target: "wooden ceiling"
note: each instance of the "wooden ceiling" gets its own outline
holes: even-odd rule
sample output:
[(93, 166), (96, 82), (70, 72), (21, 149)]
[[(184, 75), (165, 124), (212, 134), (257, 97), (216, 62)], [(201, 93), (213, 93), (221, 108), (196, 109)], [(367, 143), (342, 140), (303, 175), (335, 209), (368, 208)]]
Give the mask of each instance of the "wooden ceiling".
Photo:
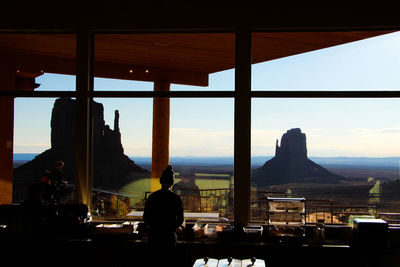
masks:
[[(97, 34), (95, 38), (95, 76), (101, 77), (153, 81), (158, 79), (169, 80), (174, 83), (180, 83), (198, 85), (208, 85), (208, 74), (234, 68), (235, 54), (235, 35), (231, 33), (205, 33), (181, 34), (175, 33), (173, 34)], [(35, 68), (49, 72), (68, 74), (74, 74), (75, 46), (75, 35), (71, 34), (0, 34), (0, 53), (9, 58), (16, 57), (13, 61), (17, 68)], [(253, 33), (252, 49), (253, 63), (258, 63), (351, 42), (388, 33), (390, 31), (362, 31), (358, 32), (285, 32)]]

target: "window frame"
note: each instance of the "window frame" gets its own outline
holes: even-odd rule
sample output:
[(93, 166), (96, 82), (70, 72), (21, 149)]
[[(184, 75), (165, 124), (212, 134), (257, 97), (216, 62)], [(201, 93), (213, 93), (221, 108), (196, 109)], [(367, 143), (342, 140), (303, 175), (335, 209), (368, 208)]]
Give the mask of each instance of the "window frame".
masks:
[[(91, 103), (94, 98), (225, 98), (232, 98), (234, 102), (234, 205), (234, 219), (236, 225), (245, 225), (249, 223), (250, 217), (251, 139), (251, 102), (253, 98), (400, 98), (400, 91), (267, 91), (252, 91), (251, 84), (251, 49), (252, 29), (238, 29), (234, 32), (235, 36), (235, 91), (170, 91), (166, 92), (144, 91), (93, 91), (93, 64), (95, 31), (85, 30), (76, 32), (77, 66), (75, 91), (0, 91), (0, 97), (14, 98), (21, 97), (31, 98), (68, 97), (74, 98), (81, 102), (80, 107), (87, 116), (80, 116), (79, 125), (79, 142), (85, 145), (83, 149), (75, 152), (75, 156), (81, 155), (82, 165), (77, 168), (84, 178), (79, 178), (83, 201), (90, 205), (91, 185), (93, 173), (93, 142), (92, 138), (93, 126), (91, 119), (92, 110)], [(226, 33), (233, 33), (228, 31)]]

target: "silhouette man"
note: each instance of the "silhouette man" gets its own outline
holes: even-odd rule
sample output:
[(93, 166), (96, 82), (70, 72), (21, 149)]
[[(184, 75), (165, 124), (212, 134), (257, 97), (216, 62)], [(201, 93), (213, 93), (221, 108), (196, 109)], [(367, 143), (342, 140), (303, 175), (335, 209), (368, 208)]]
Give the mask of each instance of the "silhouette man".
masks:
[(182, 200), (177, 194), (173, 193), (170, 189), (174, 182), (174, 174), (172, 168), (172, 166), (168, 165), (161, 175), (160, 179), (161, 189), (151, 194), (148, 198), (146, 202), (143, 217), (144, 222), (148, 228), (150, 248), (158, 253), (162, 253), (153, 261), (154, 266), (161, 263), (166, 266), (171, 266), (164, 264), (169, 263), (173, 264), (176, 257), (176, 231), (182, 224), (184, 220), (183, 207)]
[(62, 177), (62, 169), (64, 165), (64, 162), (62, 161), (58, 161), (56, 164), (55, 168), (51, 171), (50, 176), (50, 183), (53, 184), (57, 185), (58, 184), (64, 183), (64, 181)]
[(51, 198), (53, 203), (59, 203), (60, 200), (63, 196), (65, 192), (64, 191), (64, 187), (66, 183), (62, 176), (62, 169), (64, 165), (64, 161), (57, 161), (56, 166), (51, 172), (49, 176), (52, 194)]

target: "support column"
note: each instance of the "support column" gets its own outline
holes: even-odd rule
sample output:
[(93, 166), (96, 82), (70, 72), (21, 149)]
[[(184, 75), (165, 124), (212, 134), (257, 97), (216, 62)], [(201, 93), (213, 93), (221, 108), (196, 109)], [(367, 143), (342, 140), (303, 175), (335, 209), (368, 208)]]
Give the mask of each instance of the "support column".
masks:
[[(162, 172), (169, 163), (169, 143), (170, 121), (170, 98), (153, 98), (153, 123), (152, 146), (152, 169), (151, 190), (152, 192), (160, 189), (159, 178)], [(155, 81), (154, 84), (154, 91), (170, 91), (170, 83), (166, 81)]]
[(75, 156), (75, 201), (78, 203), (86, 203), (91, 211), (92, 191), (93, 165), (93, 99), (92, 95), (93, 89), (93, 68), (94, 46), (94, 38), (93, 34), (87, 31), (77, 33), (76, 48), (77, 48), (76, 81), (76, 109)]
[(251, 152), (251, 31), (247, 30), (240, 30), (236, 32), (236, 46), (235, 69), (235, 91), (236, 95), (235, 99), (234, 152), (234, 223), (238, 226), (243, 226), (249, 224), (250, 214), (250, 196), (251, 160), (250, 156)]
[[(0, 204), (11, 204), (13, 195), (13, 154), (14, 120), (14, 97), (0, 97), (0, 124), (3, 128), (0, 132)], [(2, 64), (0, 64), (0, 82), (1, 86), (0, 90), (13, 91), (32, 91), (40, 85), (35, 83), (35, 78), (43, 74), (40, 70), (35, 72), (31, 70), (28, 72), (24, 71), (23, 66), (17, 66), (23, 68), (21, 69), (17, 68), (14, 58), (8, 57), (3, 59)]]
[[(13, 158), (14, 114), (14, 98), (10, 97), (0, 97), (0, 124), (3, 128), (0, 132), (0, 204), (12, 204), (13, 186)], [(0, 67), (0, 78), (1, 90), (15, 90), (15, 79), (16, 71), (13, 65), (8, 62), (3, 62)]]
[(13, 180), (13, 139), (14, 117), (14, 99), (10, 97), (0, 97), (0, 124), (2, 127), (0, 134), (0, 204), (12, 204)]

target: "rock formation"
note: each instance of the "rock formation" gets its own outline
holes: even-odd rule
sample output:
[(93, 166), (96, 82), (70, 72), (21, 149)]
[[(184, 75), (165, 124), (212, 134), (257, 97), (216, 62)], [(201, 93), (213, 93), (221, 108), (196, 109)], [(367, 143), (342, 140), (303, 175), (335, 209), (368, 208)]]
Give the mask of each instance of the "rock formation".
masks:
[[(94, 126), (94, 133), (93, 187), (119, 188), (128, 183), (136, 179), (146, 177), (150, 177), (150, 172), (140, 167), (125, 155), (121, 141), (121, 134), (119, 128), (119, 114), (117, 110), (115, 111), (114, 130), (104, 123), (104, 110), (102, 104), (93, 102)], [(73, 178), (75, 174), (74, 167), (74, 137), (75, 133), (76, 101), (69, 98), (59, 98), (55, 102), (52, 112), (51, 125), (51, 148), (38, 155), (31, 161), (15, 169), (14, 170), (14, 180), (17, 184), (23, 181), (30, 183), (40, 180), (41, 176), (46, 169), (50, 170), (54, 168), (56, 161), (61, 160), (65, 162), (63, 170), (63, 175), (69, 182), (73, 182)]]
[(275, 157), (268, 161), (261, 167), (253, 171), (253, 183), (257, 186), (261, 187), (271, 185), (305, 182), (316, 183), (335, 183), (343, 177), (337, 175), (330, 172), (321, 166), (307, 158), (306, 136), (298, 127), (287, 131), (281, 138), (281, 146), (278, 145), (278, 139), (276, 142), (276, 150)]

